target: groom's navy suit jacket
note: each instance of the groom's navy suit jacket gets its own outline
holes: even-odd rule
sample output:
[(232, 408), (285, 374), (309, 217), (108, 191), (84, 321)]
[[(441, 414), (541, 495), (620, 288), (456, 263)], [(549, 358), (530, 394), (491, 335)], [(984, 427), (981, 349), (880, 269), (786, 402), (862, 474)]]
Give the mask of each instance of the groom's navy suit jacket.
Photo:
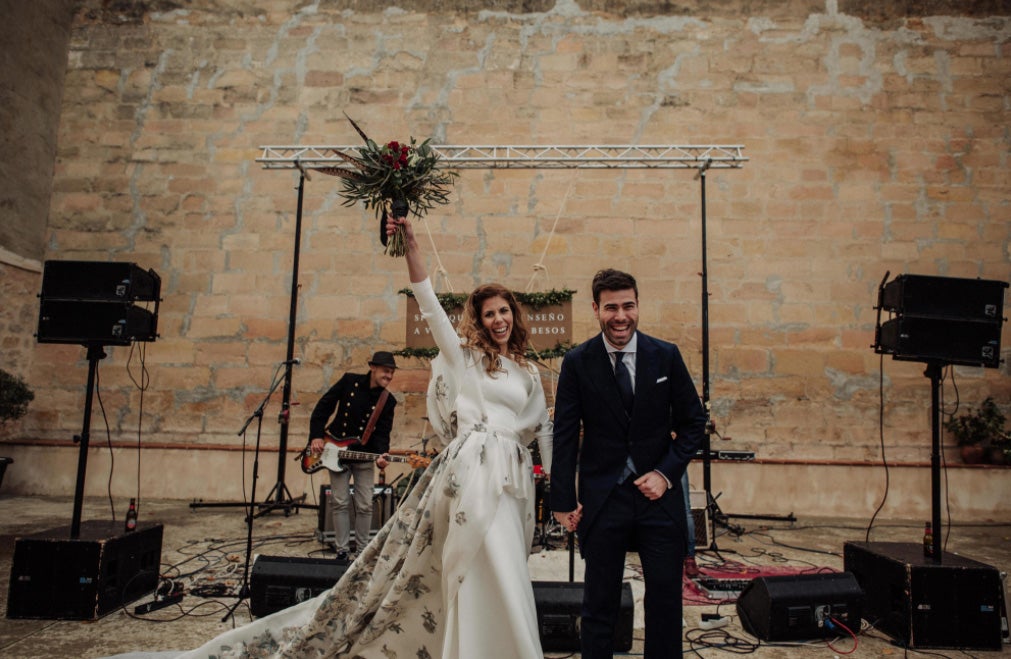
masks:
[[(550, 494), (552, 511), (566, 512), (576, 509), (577, 501), (583, 505), (583, 517), (577, 530), (582, 541), (593, 530), (594, 521), (604, 508), (610, 491), (616, 486), (630, 456), (634, 463), (637, 476), (658, 469), (673, 485), (658, 501), (683, 531), (686, 523), (680, 478), (704, 440), (706, 418), (698, 394), (678, 349), (674, 344), (637, 332), (634, 407), (630, 418), (622, 406), (611, 361), (600, 334), (570, 351), (564, 357), (559, 379), (554, 414), (554, 443)], [(576, 477), (578, 471), (578, 498)]]

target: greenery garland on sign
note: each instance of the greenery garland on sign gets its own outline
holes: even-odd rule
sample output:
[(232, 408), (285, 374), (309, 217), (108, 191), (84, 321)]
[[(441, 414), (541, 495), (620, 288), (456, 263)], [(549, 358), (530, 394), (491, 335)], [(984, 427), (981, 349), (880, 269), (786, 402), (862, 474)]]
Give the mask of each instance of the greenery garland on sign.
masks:
[[(571, 301), (576, 291), (569, 289), (558, 290), (553, 289), (543, 292), (512, 292), (519, 303), (535, 310), (548, 306), (556, 305)], [(463, 306), (469, 296), (468, 294), (446, 293), (436, 293), (437, 298), (444, 310), (448, 313), (455, 309)], [(414, 294), (411, 289), (405, 288), (397, 292), (413, 298)]]

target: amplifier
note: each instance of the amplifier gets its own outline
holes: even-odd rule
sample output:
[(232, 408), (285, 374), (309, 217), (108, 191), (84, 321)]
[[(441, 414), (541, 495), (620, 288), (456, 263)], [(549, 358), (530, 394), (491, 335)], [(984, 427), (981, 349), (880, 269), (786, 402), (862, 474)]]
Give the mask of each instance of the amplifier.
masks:
[(122, 301), (159, 301), (161, 278), (152, 270), (145, 271), (133, 263), (119, 262), (59, 261), (45, 261), (42, 283), (41, 298), (46, 299), (64, 299)]
[(70, 539), (70, 527), (59, 528), (16, 539), (8, 593), (7, 618), (20, 618), (94, 620), (156, 589), (159, 578), (163, 529), (162, 524), (140, 523), (134, 532), (124, 533), (122, 522), (100, 521), (86, 521), (81, 524), (79, 538)]
[[(334, 542), (335, 534), (333, 524), (331, 488), (330, 484), (322, 484), (320, 488), (316, 537), (320, 542), (329, 543)], [(374, 485), (372, 521), (370, 537), (384, 525), (391, 515), (395, 507), (392, 486), (388, 485)], [(351, 537), (357, 543), (354, 530), (355, 511), (353, 501), (349, 506), (349, 520), (351, 527)], [(354, 483), (349, 488), (352, 495), (354, 491)]]
[(694, 525), (696, 550), (701, 551), (709, 548), (712, 541), (710, 520), (706, 494), (705, 491), (690, 490), (689, 495), (690, 507), (690, 511)]
[(78, 300), (52, 300), (43, 298), (41, 302), (37, 335), (38, 343), (100, 343), (104, 345), (130, 345), (131, 341), (154, 341), (156, 337), (157, 314), (127, 302), (82, 301)]
[(953, 364), (998, 368), (1000, 361), (1001, 322), (984, 322), (907, 316), (903, 316), (881, 323), (876, 352), (893, 355), (897, 360), (928, 361), (941, 361)]
[(898, 276), (882, 288), (880, 308), (900, 314), (964, 320), (1001, 322), (1002, 316), (1004, 290), (1009, 284), (1003, 281), (903, 274)]
[(855, 634), (860, 631), (861, 611), (863, 593), (853, 574), (842, 572), (754, 578), (741, 592), (736, 603), (737, 611), (744, 629), (756, 637), (768, 641), (794, 641), (832, 637), (845, 634), (838, 626), (840, 622)]
[(347, 569), (349, 563), (317, 558), (259, 555), (255, 560), (250, 573), (250, 611), (253, 616), (262, 617), (312, 598), (329, 589), (337, 582)]
[(865, 618), (877, 628), (911, 648), (968, 648), (1000, 650), (1002, 646), (1001, 611), (1003, 588), (998, 569), (959, 555), (943, 552), (940, 563), (924, 557), (922, 544), (889, 542), (867, 543), (847, 542), (844, 546), (845, 570), (852, 572), (866, 593)]
[[(542, 649), (549, 652), (578, 652), (580, 648), (580, 623), (583, 592), (583, 584), (579, 582), (562, 582), (532, 581), (539, 632)], [(619, 613), (614, 633), (614, 650), (625, 652), (631, 649), (633, 640), (634, 602), (631, 587), (628, 582), (623, 582), (622, 587)]]

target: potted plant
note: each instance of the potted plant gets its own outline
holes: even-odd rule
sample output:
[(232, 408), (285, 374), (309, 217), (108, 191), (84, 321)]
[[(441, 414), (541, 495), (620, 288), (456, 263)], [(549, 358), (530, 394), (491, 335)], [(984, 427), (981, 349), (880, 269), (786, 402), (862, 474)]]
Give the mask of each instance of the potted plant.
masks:
[(992, 398), (988, 396), (976, 409), (971, 409), (959, 416), (953, 416), (943, 423), (944, 428), (955, 437), (963, 461), (968, 464), (987, 462), (995, 464), (1005, 464), (1011, 456), (1011, 439), (1004, 426), (1006, 418)]
[[(34, 398), (34, 393), (20, 377), (11, 374), (0, 368), (0, 426), (20, 418), (26, 414), (28, 405)], [(7, 465), (14, 461), (8, 457), (0, 457), (0, 483), (1, 485)]]

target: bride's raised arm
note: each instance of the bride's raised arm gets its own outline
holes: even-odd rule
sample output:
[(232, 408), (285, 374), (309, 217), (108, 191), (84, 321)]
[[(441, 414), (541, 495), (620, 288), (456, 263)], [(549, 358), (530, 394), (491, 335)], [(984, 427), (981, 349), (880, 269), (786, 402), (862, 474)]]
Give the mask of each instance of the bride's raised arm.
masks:
[(403, 227), (405, 237), (406, 253), (404, 257), (407, 263), (410, 282), (423, 316), (430, 329), (438, 347), (449, 363), (454, 366), (463, 366), (463, 354), (460, 344), (460, 339), (449, 318), (435, 294), (410, 220), (406, 217), (397, 217), (387, 222), (386, 229), (387, 235), (392, 235), (398, 226)]

